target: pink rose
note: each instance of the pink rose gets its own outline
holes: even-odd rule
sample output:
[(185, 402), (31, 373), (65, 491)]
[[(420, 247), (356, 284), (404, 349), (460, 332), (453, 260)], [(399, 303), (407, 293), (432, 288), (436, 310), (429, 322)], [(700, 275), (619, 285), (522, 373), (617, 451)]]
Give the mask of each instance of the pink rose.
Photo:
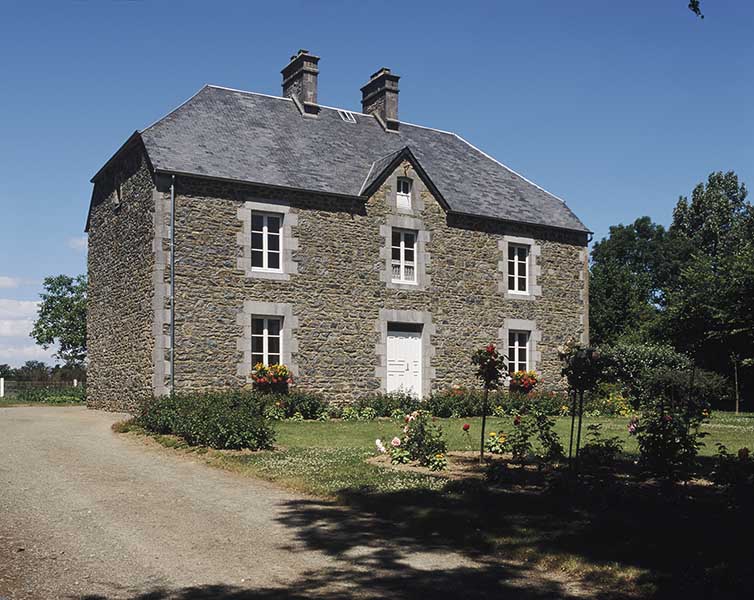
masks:
[(391, 441), (391, 446), (395, 448), (399, 447), (401, 445), (401, 441), (400, 438), (396, 437), (394, 437)]

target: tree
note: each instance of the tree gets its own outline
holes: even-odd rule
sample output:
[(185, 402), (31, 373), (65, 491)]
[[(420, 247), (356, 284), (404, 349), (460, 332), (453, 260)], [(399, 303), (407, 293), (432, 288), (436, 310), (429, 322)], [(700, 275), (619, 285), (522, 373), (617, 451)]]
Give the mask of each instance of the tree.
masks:
[(7, 378), (11, 377), (14, 373), (14, 369), (7, 364), (0, 364), (0, 377)]
[(38, 316), (31, 333), (36, 342), (46, 348), (55, 342), (60, 346), (56, 356), (69, 365), (82, 365), (86, 357), (86, 308), (87, 280), (83, 274), (74, 278), (64, 275), (44, 278), (43, 286), (45, 291), (40, 295), (41, 299)]
[(700, 0), (690, 0), (688, 4), (688, 8), (696, 15), (701, 19), (704, 19), (704, 16), (701, 10)]
[(734, 364), (749, 364), (754, 358), (754, 265), (754, 207), (746, 201), (747, 191), (734, 172), (711, 174), (706, 182), (695, 187), (690, 200), (682, 196), (675, 207), (668, 248), (674, 262), (680, 265), (677, 276), (668, 280), (667, 309), (663, 316), (663, 328), (669, 335), (677, 349), (691, 355), (702, 366), (730, 376)]
[(647, 337), (647, 332), (657, 318), (659, 308), (663, 301), (663, 283), (667, 278), (668, 266), (665, 249), (667, 234), (663, 226), (654, 223), (647, 216), (638, 218), (633, 224), (611, 226), (608, 237), (595, 244), (592, 253), (590, 288), (590, 328), (593, 341), (597, 343), (610, 343), (626, 338), (638, 341)]

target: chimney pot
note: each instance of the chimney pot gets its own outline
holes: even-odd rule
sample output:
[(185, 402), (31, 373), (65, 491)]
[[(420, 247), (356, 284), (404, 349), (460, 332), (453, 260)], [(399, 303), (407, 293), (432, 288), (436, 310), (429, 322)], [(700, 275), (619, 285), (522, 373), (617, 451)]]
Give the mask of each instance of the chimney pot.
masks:
[(371, 75), (369, 82), (361, 88), (362, 96), (362, 108), (364, 113), (376, 116), (386, 130), (393, 131), (398, 131), (399, 127), (398, 112), (398, 95), (399, 91), (398, 84), (399, 76), (392, 74), (389, 68), (383, 67)]
[(316, 115), (319, 110), (317, 103), (317, 94), (318, 64), (320, 57), (310, 54), (308, 50), (300, 49), (297, 54), (292, 56), (290, 62), (281, 72), (283, 78), (282, 87), (284, 96), (294, 100), (302, 113)]

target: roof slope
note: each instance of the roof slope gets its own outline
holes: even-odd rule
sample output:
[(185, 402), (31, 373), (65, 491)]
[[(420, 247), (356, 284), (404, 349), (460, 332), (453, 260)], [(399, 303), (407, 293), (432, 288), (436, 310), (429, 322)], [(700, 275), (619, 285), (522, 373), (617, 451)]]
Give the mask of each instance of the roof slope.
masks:
[(525, 179), (454, 134), (403, 123), (398, 133), (386, 132), (373, 116), (354, 113), (356, 123), (345, 122), (335, 109), (322, 107), (317, 118), (304, 118), (290, 99), (233, 90), (206, 85), (194, 97), (141, 133), (149, 157), (156, 171), (190, 174), (357, 197), (379, 175), (378, 171), (403, 149), (408, 147), (451, 211), (461, 213), (581, 231), (589, 231), (564, 202)]

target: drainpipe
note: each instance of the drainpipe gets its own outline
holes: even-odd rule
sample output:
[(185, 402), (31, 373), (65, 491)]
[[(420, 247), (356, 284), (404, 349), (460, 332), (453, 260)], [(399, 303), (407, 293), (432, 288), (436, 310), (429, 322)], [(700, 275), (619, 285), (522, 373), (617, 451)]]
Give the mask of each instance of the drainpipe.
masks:
[(170, 230), (170, 328), (170, 393), (172, 397), (175, 392), (175, 287), (175, 175), (171, 175), (170, 199), (171, 207)]

